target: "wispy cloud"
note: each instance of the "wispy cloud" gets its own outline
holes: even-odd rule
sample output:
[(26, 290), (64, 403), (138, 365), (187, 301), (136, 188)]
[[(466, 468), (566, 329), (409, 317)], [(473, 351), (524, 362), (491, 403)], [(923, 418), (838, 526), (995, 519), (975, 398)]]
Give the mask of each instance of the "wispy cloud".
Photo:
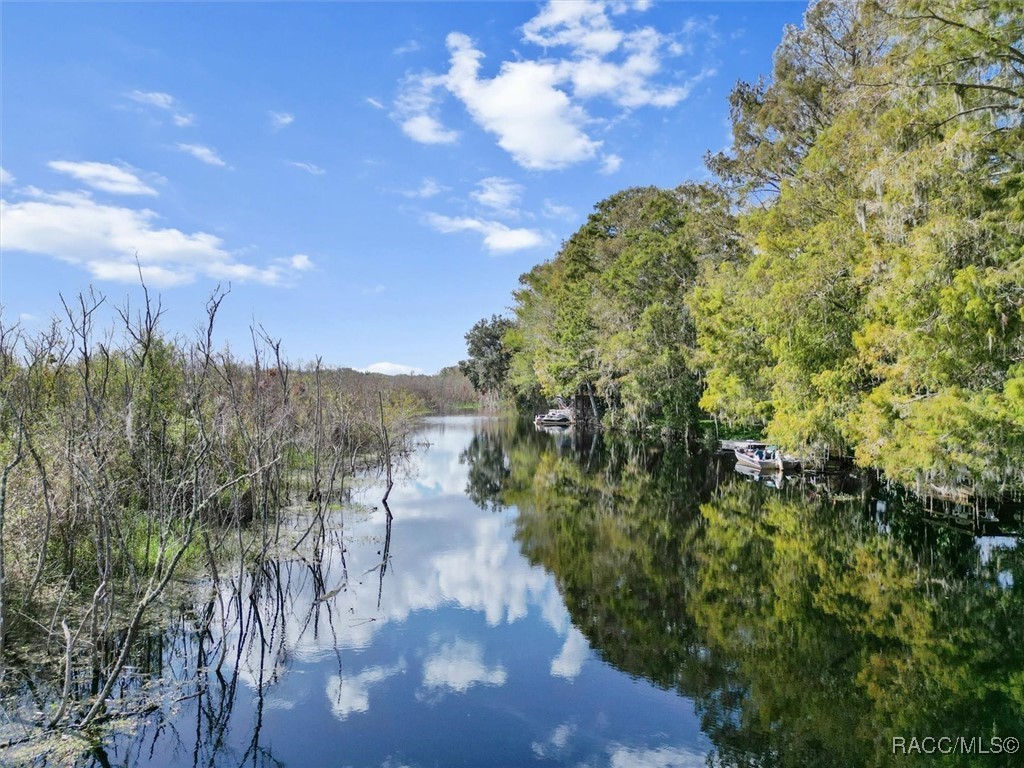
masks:
[(135, 170), (129, 166), (119, 166), (98, 162), (50, 161), (47, 166), (53, 170), (66, 174), (95, 189), (115, 194), (157, 196), (157, 191), (137, 176)]
[(365, 295), (377, 295), (382, 293), (386, 291), (386, 287), (382, 284), (378, 284), (373, 286), (365, 287), (360, 292)]
[(393, 52), (396, 55), (403, 55), (419, 51), (421, 47), (419, 42), (415, 40), (409, 40), (404, 44), (394, 49)]
[(365, 100), (366, 103), (379, 110), (383, 110), (386, 108), (384, 104), (378, 100), (374, 98), (370, 97), (366, 97)]
[(188, 127), (194, 125), (196, 121), (195, 115), (188, 113), (181, 109), (180, 101), (170, 94), (154, 91), (150, 92), (138, 90), (128, 92), (127, 97), (137, 103), (163, 110), (173, 112), (172, 119), (177, 127)]
[(602, 157), (602, 164), (599, 172), (605, 175), (610, 175), (616, 173), (620, 168), (622, 163), (622, 159), (620, 156), (613, 154), (609, 154)]
[(471, 197), (479, 204), (497, 213), (507, 216), (515, 216), (519, 215), (517, 208), (523, 194), (523, 187), (509, 179), (501, 177), (488, 177), (478, 182), (477, 189), (471, 192)]
[(177, 104), (177, 100), (172, 95), (161, 92), (146, 92), (138, 90), (134, 90), (128, 93), (128, 97), (138, 103), (156, 107), (165, 110), (171, 110), (175, 108)]
[(422, 369), (406, 365), (387, 362), (378, 362), (361, 369), (363, 372), (376, 373), (387, 375), (415, 375), (422, 374)]
[(424, 178), (421, 183), (416, 189), (402, 190), (400, 194), (411, 198), (428, 199), (450, 189), (442, 185), (432, 178)]
[(296, 161), (290, 161), (289, 164), (306, 172), (312, 175), (325, 175), (326, 170), (312, 163)]
[(541, 212), (544, 218), (565, 220), (570, 221), (576, 218), (575, 211), (569, 206), (557, 204), (550, 200), (544, 200), (543, 207)]
[(436, 91), (444, 86), (445, 78), (429, 74), (409, 75), (403, 83), (392, 117), (399, 123), (403, 132), (415, 141), (427, 144), (453, 144), (457, 142), (460, 134), (456, 131), (445, 128), (438, 117), (439, 101)]
[(546, 242), (545, 237), (538, 231), (525, 228), (511, 228), (500, 222), (467, 217), (450, 217), (430, 212), (426, 218), (427, 223), (440, 233), (446, 234), (470, 231), (483, 235), (483, 245), (492, 254), (508, 253), (538, 247)]
[(311, 262), (299, 254), (281, 262), (263, 266), (243, 261), (228, 249), (219, 237), (202, 231), (191, 233), (158, 225), (159, 215), (153, 210), (97, 203), (87, 192), (48, 193), (28, 187), (25, 199), (0, 204), (0, 226), (4, 234), (1, 245), (4, 251), (17, 251), (42, 255), (84, 268), (94, 279), (121, 282), (137, 282), (140, 266), (144, 278), (151, 286), (166, 287), (190, 283), (201, 277), (276, 285), (285, 284), (294, 274), (311, 268)]
[(14, 183), (15, 177), (5, 169), (2, 167), (0, 167), (0, 183), (5, 185)]
[(707, 68), (688, 78), (680, 75), (680, 67), (664, 68), (664, 60), (692, 52), (691, 38), (703, 29), (700, 24), (688, 25), (675, 34), (664, 34), (651, 27), (618, 25), (612, 17), (645, 10), (648, 4), (598, 0), (579, 0), (575, 2), (550, 2), (522, 27), (523, 42), (544, 48), (543, 57), (531, 58), (518, 51), (515, 59), (502, 62), (493, 78), (482, 75), (483, 53), (467, 35), (454, 31), (446, 37), (450, 66), (445, 74), (427, 72), (406, 77), (401, 86), (394, 117), (408, 136), (423, 143), (453, 143), (459, 135), (443, 126), (440, 118), (443, 94), (452, 94), (464, 107), (476, 125), (496, 137), (497, 143), (522, 167), (533, 170), (555, 170), (598, 158), (603, 143), (589, 134), (594, 121), (584, 104), (597, 99), (613, 104), (624, 112), (642, 107), (674, 107), (686, 98), (695, 83), (714, 72)]
[(220, 167), (227, 167), (227, 163), (221, 159), (215, 150), (204, 145), (178, 143), (177, 148), (181, 151), (191, 155), (201, 161), (207, 164)]
[(292, 114), (285, 112), (268, 111), (268, 116), (273, 130), (280, 130), (288, 126), (294, 122), (295, 118)]

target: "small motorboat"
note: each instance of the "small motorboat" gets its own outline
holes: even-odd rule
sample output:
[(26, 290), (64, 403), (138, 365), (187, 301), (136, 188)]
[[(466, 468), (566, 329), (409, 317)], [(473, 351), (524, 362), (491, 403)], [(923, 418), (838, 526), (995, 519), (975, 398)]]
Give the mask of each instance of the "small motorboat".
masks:
[(559, 408), (550, 410), (545, 414), (540, 414), (535, 417), (534, 422), (536, 426), (555, 427), (566, 427), (571, 425), (573, 420), (571, 413), (568, 409)]
[(799, 465), (799, 460), (794, 457), (784, 455), (774, 446), (762, 443), (755, 443), (751, 442), (742, 447), (738, 447), (734, 449), (737, 465), (756, 469), (762, 472), (769, 472), (796, 469)]

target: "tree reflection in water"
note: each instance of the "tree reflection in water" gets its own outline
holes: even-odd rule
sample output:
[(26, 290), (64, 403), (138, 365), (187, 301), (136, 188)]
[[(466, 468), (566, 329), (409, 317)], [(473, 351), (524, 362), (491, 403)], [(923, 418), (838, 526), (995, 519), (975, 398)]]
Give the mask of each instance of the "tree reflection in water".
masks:
[[(325, 526), (296, 523), (296, 535), (312, 530), (302, 549), (240, 567), (187, 603), (168, 631), (152, 636), (118, 696), (160, 681), (150, 697), (159, 702), (132, 736), (110, 739), (79, 762), (84, 765), (280, 766), (290, 728), (302, 727), (302, 738), (352, 750), (352, 765), (379, 765), (395, 755), (389, 742), (365, 750), (364, 730), (402, 740), (405, 750), (427, 741), (442, 751), (464, 747), (473, 760), (504, 755), (436, 730), (445, 705), (469, 707), (473, 691), (497, 711), (537, 711), (535, 695), (593, 684), (595, 664), (580, 672), (591, 647), (608, 665), (693, 701), (701, 729), (710, 741), (709, 764), (724, 766), (872, 766), (893, 764), (892, 736), (1024, 736), (1024, 551), (1013, 528), (987, 531), (1010, 535), (978, 541), (973, 534), (935, 523), (910, 494), (867, 481), (851, 488), (788, 482), (782, 490), (749, 482), (715, 457), (572, 433), (546, 434), (512, 421), (486, 420), (449, 438), (457, 472), (428, 479), (419, 500), (400, 492), (394, 528), (394, 552), (390, 509), (378, 510), (370, 526), (349, 525), (336, 509)], [(589, 742), (606, 763), (616, 755), (683, 756), (691, 763), (709, 749), (705, 741), (602, 741), (573, 719), (583, 711), (579, 700), (526, 728), (523, 720), (480, 717), (510, 748), (548, 761), (597, 762), (570, 749)], [(561, 594), (574, 627), (561, 634), (526, 634), (527, 598)], [(903, 759), (907, 765), (1013, 765), (1017, 755), (936, 755)], [(514, 539), (533, 569), (496, 537), (485, 547), (469, 533), (494, 532), (512, 524)], [(495, 607), (481, 598), (511, 579), (515, 568), (520, 592), (504, 592)], [(532, 642), (563, 648), (557, 657), (529, 655)], [(620, 705), (654, 717), (638, 698)], [(307, 755), (288, 742), (289, 766)], [(503, 698), (525, 683), (523, 700)], [(485, 571), (463, 573), (477, 559)], [(295, 706), (294, 718), (274, 717)], [(468, 620), (487, 630), (473, 635)]]
[[(1024, 737), (1024, 547), (978, 547), (971, 532), (930, 524), (920, 503), (901, 489), (875, 487), (868, 481), (844, 502), (803, 483), (781, 491), (745, 482), (711, 458), (611, 441), (572, 450), (512, 429), (480, 434), (463, 456), (470, 464), (468, 493), (480, 506), (517, 508), (516, 537), (525, 556), (553, 573), (574, 622), (601, 656), (619, 668), (695, 699), (704, 731), (716, 745), (710, 763), (725, 766), (871, 766), (891, 763), (893, 736)], [(924, 758), (937, 765), (1013, 765), (1020, 756), (1003, 754), (934, 754)]]

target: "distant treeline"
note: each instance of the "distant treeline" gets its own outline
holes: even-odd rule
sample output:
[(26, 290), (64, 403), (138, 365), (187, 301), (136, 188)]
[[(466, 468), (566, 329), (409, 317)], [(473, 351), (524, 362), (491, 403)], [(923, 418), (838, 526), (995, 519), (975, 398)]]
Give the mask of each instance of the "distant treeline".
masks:
[(522, 275), (512, 317), (483, 320), (467, 335), (472, 353), (463, 370), (476, 370), (476, 381), (521, 399), (593, 392), (604, 406), (607, 427), (688, 432), (703, 418), (764, 430), (772, 440), (805, 454), (842, 451), (903, 481), (969, 483), (989, 491), (1020, 483), (1024, 473), (1024, 17), (1016, 0), (823, 0), (810, 6), (801, 28), (786, 28), (770, 79), (737, 84), (730, 97), (732, 149), (705, 157), (716, 181), (671, 189), (629, 188), (603, 201), (553, 258)]

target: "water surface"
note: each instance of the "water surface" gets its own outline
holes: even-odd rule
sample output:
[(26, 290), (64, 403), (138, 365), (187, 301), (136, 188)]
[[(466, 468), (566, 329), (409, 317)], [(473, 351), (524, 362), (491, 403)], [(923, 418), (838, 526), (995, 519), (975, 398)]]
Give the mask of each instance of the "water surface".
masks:
[(158, 641), (153, 671), (181, 681), (133, 734), (112, 738), (81, 761), (83, 765), (226, 766), (655, 766), (1014, 765), (1009, 755), (893, 757), (892, 737), (986, 734), (1024, 738), (1024, 555), (1012, 515), (969, 530), (929, 517), (908, 495), (843, 478), (770, 484), (735, 474), (729, 462), (680, 450), (655, 450), (568, 433), (546, 434), (514, 421), (461, 417), (427, 420), (408, 472), (390, 494), (391, 522), (375, 488), (360, 496), (365, 503), (333, 512), (324, 535), (295, 552), (230, 577), (186, 606), (181, 618)]

